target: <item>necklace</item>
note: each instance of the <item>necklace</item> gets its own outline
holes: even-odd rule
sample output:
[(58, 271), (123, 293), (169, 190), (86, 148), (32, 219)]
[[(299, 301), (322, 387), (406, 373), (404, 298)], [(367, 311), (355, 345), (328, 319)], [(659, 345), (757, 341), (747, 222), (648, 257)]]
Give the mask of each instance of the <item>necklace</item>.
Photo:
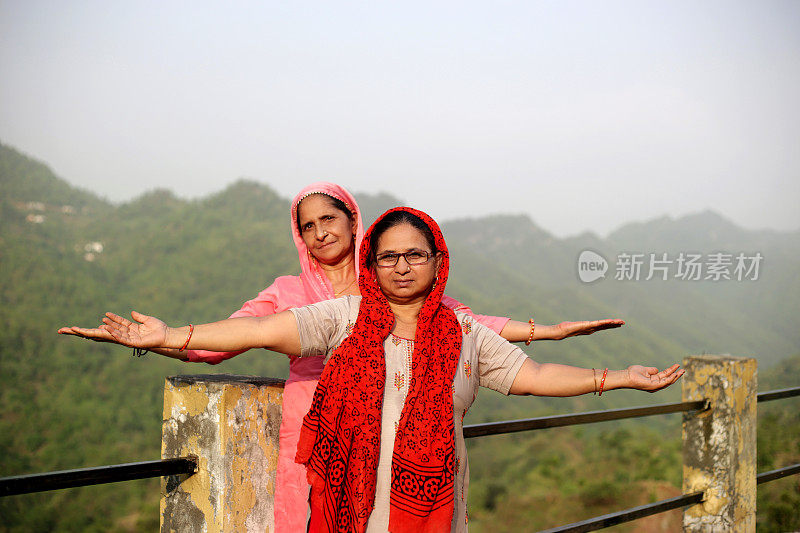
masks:
[(338, 292), (334, 291), (334, 298), (338, 297), (348, 289), (354, 284), (357, 278), (354, 278), (348, 285), (339, 291)]

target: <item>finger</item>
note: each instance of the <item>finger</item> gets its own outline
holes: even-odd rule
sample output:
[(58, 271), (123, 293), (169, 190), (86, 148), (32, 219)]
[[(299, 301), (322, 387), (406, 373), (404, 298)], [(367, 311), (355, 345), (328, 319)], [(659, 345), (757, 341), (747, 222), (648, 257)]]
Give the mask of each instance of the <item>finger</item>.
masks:
[(601, 325), (601, 321), (594, 320), (596, 321), (583, 321), (567, 323), (566, 322), (567, 326), (566, 330), (570, 332), (571, 335), (589, 335), (600, 329), (602, 329)]
[(599, 325), (592, 329), (598, 330), (602, 330), (618, 328), (622, 326), (623, 325), (618, 323), (612, 322), (608, 322), (610, 323), (604, 323)]
[(87, 328), (73, 327), (72, 329), (79, 334), (92, 337), (93, 336), (104, 336), (108, 333), (104, 330), (99, 328)]
[(624, 323), (624, 321), (617, 319), (604, 319), (602, 320), (596, 320), (592, 322), (587, 323), (587, 327), (591, 330), (586, 333), (594, 333), (592, 332), (621, 327)]
[(71, 334), (95, 341), (102, 341), (113, 340), (110, 334), (104, 330), (97, 328), (89, 328), (71, 327), (72, 332)]
[(126, 326), (130, 326), (134, 323), (132, 321), (124, 317), (111, 313), (107, 313), (106, 316), (110, 321), (113, 317), (114, 322), (125, 325)]
[(151, 318), (150, 316), (140, 313), (136, 311), (132, 311), (131, 314), (132, 318), (138, 322), (144, 322), (146, 319)]
[(115, 324), (108, 325), (104, 325), (100, 327), (109, 335), (115, 339), (119, 340), (128, 337), (128, 332), (127, 328), (121, 328), (116, 326)]
[(130, 337), (128, 336), (127, 331), (122, 330), (115, 328), (112, 326), (102, 326), (108, 335), (108, 339), (121, 344), (128, 345)]
[(118, 324), (121, 326), (126, 327), (132, 323), (127, 319), (118, 315), (108, 312), (110, 313), (106, 313), (105, 317), (103, 320), (106, 324), (113, 323)]
[(106, 317), (103, 319), (103, 323), (100, 327), (104, 329), (109, 330), (108, 328), (115, 329), (121, 331), (128, 331), (133, 324), (129, 320), (124, 320), (124, 322), (113, 322), (110, 318)]
[(102, 322), (104, 323), (99, 326), (105, 329), (109, 328), (118, 329), (127, 329), (127, 327), (123, 324), (118, 323), (114, 321), (109, 318), (105, 317)]
[(662, 371), (659, 375), (665, 377), (670, 375), (676, 371), (679, 368), (679, 364), (675, 364), (670, 367)]
[(664, 380), (664, 384), (662, 388), (667, 387), (675, 383), (684, 373), (684, 372), (681, 368), (681, 370), (673, 373)]

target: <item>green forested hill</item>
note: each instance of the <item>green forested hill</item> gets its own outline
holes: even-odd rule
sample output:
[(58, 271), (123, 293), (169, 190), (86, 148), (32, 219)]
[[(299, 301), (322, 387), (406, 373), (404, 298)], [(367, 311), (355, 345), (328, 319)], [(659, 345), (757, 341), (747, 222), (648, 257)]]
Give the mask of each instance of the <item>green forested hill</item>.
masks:
[[(463, 263), (481, 261), (483, 268), (492, 263), (508, 272), (507, 279), (522, 278), (539, 289), (528, 305), (528, 311), (549, 312), (554, 310), (552, 305), (539, 306), (540, 300), (549, 289), (558, 314), (552, 320), (568, 317), (587, 318), (587, 310), (596, 310), (626, 319), (628, 330), (636, 329), (637, 336), (625, 335), (630, 341), (646, 330), (653, 342), (659, 342), (660, 363), (690, 353), (726, 353), (755, 357), (768, 366), (796, 352), (800, 342), (798, 323), (800, 302), (800, 233), (753, 232), (741, 229), (715, 214), (709, 212), (676, 220), (658, 219), (649, 223), (627, 225), (603, 240), (589, 234), (577, 238), (558, 240), (537, 227), (524, 216), (500, 216), (481, 219), (452, 221), (444, 224), (457, 268), (464, 268)], [(674, 266), (669, 279), (644, 280), (648, 264), (643, 265), (641, 281), (621, 281), (614, 279), (614, 270), (607, 271), (605, 279), (590, 284), (580, 283), (575, 266), (580, 252), (587, 249), (599, 252), (610, 262), (621, 253), (650, 255), (667, 253), (673, 259), (681, 252), (709, 255), (719, 252), (763, 256), (758, 280), (686, 281), (673, 278)], [(497, 288), (486, 285), (484, 292), (489, 295)], [(650, 351), (629, 354), (650, 356)]]
[[(165, 190), (150, 191), (130, 202), (115, 206), (56, 177), (45, 165), (0, 144), (0, 322), (0, 476), (151, 459), (159, 457), (162, 390), (167, 375), (217, 372), (285, 376), (285, 358), (259, 349), (216, 366), (187, 364), (152, 355), (139, 360), (120, 347), (56, 336), (57, 327), (69, 324), (94, 325), (105, 310), (126, 313), (133, 309), (159, 316), (172, 324), (222, 319), (278, 276), (297, 273), (297, 258), (288, 227), (288, 201), (257, 182), (240, 181), (205, 199), (186, 201)], [(538, 343), (529, 352), (538, 359), (596, 366), (623, 366), (635, 361), (663, 364), (703, 351), (757, 356), (764, 369), (798, 352), (799, 235), (743, 231), (712, 213), (694, 218), (629, 225), (604, 240), (590, 234), (570, 239), (555, 239), (526, 217), (500, 216), (443, 223), (453, 257), (448, 293), (482, 313), (510, 315), (525, 321), (532, 313), (540, 323), (606, 317), (622, 317), (629, 323), (620, 330), (559, 342)], [(654, 494), (667, 494), (679, 480), (679, 428), (677, 418), (665, 422), (618, 425), (609, 430), (593, 429), (492, 438), (470, 445), (474, 489), (471, 501), (477, 531), (498, 513), (531, 523), (525, 513), (542, 516), (541, 526), (557, 524), (573, 507), (554, 505), (553, 498), (581, 498), (589, 512), (616, 509), (646, 481)], [(158, 482), (151, 480), (0, 499), (0, 531), (153, 531), (157, 524)], [(750, 283), (625, 283), (608, 279), (587, 285), (579, 282), (574, 269), (578, 252), (589, 247), (610, 259), (621, 250), (672, 251), (690, 245), (698, 250), (760, 251), (765, 257), (761, 280)], [(653, 396), (627, 392), (567, 401), (504, 397), (484, 391), (469, 416), (471, 422), (673, 400), (678, 398), (678, 389)], [(633, 453), (642, 469), (626, 476), (609, 467), (581, 466), (582, 456), (603, 453), (613, 462), (620, 454)], [(400, 200), (385, 194), (358, 196), (368, 220)], [(796, 364), (783, 371), (785, 380), (799, 382)], [(647, 450), (657, 449), (662, 460), (646, 464)], [(567, 482), (568, 473), (596, 474), (590, 483), (576, 474)], [(526, 477), (515, 476), (524, 466)]]

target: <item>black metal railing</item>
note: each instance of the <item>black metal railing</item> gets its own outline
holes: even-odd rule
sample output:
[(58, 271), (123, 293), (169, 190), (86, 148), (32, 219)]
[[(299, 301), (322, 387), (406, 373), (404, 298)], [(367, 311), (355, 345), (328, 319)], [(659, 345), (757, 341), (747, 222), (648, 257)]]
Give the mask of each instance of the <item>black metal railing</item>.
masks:
[(800, 473), (800, 464), (795, 464), (789, 466), (761, 473), (757, 475), (756, 483), (759, 484), (766, 483), (792, 475)]
[(0, 497), (67, 488), (174, 475), (191, 475), (197, 470), (197, 458), (189, 457), (130, 463), (60, 471), (0, 478)]
[(800, 387), (793, 387), (791, 388), (778, 389), (761, 393), (757, 393), (757, 401), (758, 403), (793, 397), (800, 396)]
[[(541, 417), (535, 418), (469, 425), (463, 427), (464, 438), (469, 438), (591, 423), (681, 412), (701, 412), (711, 408), (710, 401), (706, 400), (672, 403), (647, 406)], [(604, 515), (546, 530), (541, 533), (577, 533), (597, 530), (702, 502), (704, 496), (702, 492), (697, 492)], [(757, 403), (800, 396), (800, 386), (757, 393)], [(800, 464), (762, 473), (757, 475), (757, 485), (795, 474), (800, 473)]]
[[(704, 492), (696, 492), (677, 497), (600, 516), (554, 528), (545, 530), (540, 533), (579, 533), (597, 530), (668, 511), (703, 502)], [(757, 485), (800, 473), (800, 463), (758, 474), (756, 480)], [(794, 387), (763, 392), (757, 394), (757, 403), (770, 401), (792, 397), (800, 396), (800, 387)], [(664, 414), (646, 412), (648, 408), (634, 408), (627, 411), (643, 410), (644, 414), (635, 414), (610, 418), (596, 417), (594, 413), (583, 413), (582, 415), (592, 415), (592, 422), (638, 416), (647, 416), (651, 414)], [(670, 406), (681, 406), (688, 407), (691, 402), (685, 402), (681, 404), (667, 404), (652, 407), (663, 408)], [(697, 411), (709, 408), (707, 399), (704, 408)], [(569, 422), (561, 425), (567, 425), (580, 422)], [(533, 427), (529, 429), (539, 429), (539, 427)], [(545, 425), (541, 427), (556, 427)], [(616, 410), (622, 412), (627, 410)], [(570, 415), (574, 417), (581, 415)], [(542, 417), (545, 419), (553, 417)]]
[[(464, 438), (469, 438), (534, 430), (623, 419), (691, 411), (700, 412), (710, 408), (710, 403), (708, 399), (696, 401), (671, 403), (637, 407), (596, 411), (563, 415), (557, 415), (525, 419), (469, 425), (463, 427)], [(763, 392), (757, 394), (757, 402), (759, 403), (792, 397), (800, 396), (800, 387), (794, 387)]]
[(709, 408), (709, 400), (696, 401), (662, 404), (658, 405), (596, 411), (573, 414), (548, 416), (535, 418), (470, 425), (463, 427), (464, 438), (468, 438), (566, 426), (640, 417), (682, 412), (694, 411), (699, 412)]
[(625, 510), (596, 517), (566, 525), (541, 531), (540, 533), (575, 533), (592, 531), (612, 526), (668, 511), (703, 502), (704, 493), (700, 491), (689, 494)]
[[(51, 490), (155, 477), (193, 474), (197, 468), (197, 457), (190, 457), (124, 464), (0, 478), (0, 497)], [(682, 412), (701, 412), (710, 408), (710, 401), (706, 400), (672, 403), (648, 406), (598, 411), (472, 425), (464, 426), (464, 437), (468, 438), (541, 429)], [(545, 530), (545, 533), (573, 533), (593, 531), (702, 502), (704, 497), (703, 491), (677, 497), (632, 508)], [(756, 482), (761, 484), (800, 473), (800, 463), (758, 474)], [(757, 393), (757, 403), (800, 396), (800, 386)]]
[[(668, 511), (699, 503), (704, 500), (704, 493), (701, 491), (628, 509), (549, 529), (540, 531), (539, 533), (580, 533), (597, 530)], [(759, 474), (755, 483), (760, 484), (772, 481), (800, 473), (800, 464), (796, 464)]]

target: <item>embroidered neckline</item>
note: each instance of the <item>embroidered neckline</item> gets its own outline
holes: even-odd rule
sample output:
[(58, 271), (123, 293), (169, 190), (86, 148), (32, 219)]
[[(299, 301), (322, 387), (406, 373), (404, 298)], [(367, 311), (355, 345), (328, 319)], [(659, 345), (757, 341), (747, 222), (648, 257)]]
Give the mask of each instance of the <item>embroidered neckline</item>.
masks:
[(403, 337), (401, 337), (393, 333), (390, 333), (390, 336), (394, 338), (399, 340), (404, 341), (411, 343), (412, 343), (416, 342), (412, 339), (408, 339)]

